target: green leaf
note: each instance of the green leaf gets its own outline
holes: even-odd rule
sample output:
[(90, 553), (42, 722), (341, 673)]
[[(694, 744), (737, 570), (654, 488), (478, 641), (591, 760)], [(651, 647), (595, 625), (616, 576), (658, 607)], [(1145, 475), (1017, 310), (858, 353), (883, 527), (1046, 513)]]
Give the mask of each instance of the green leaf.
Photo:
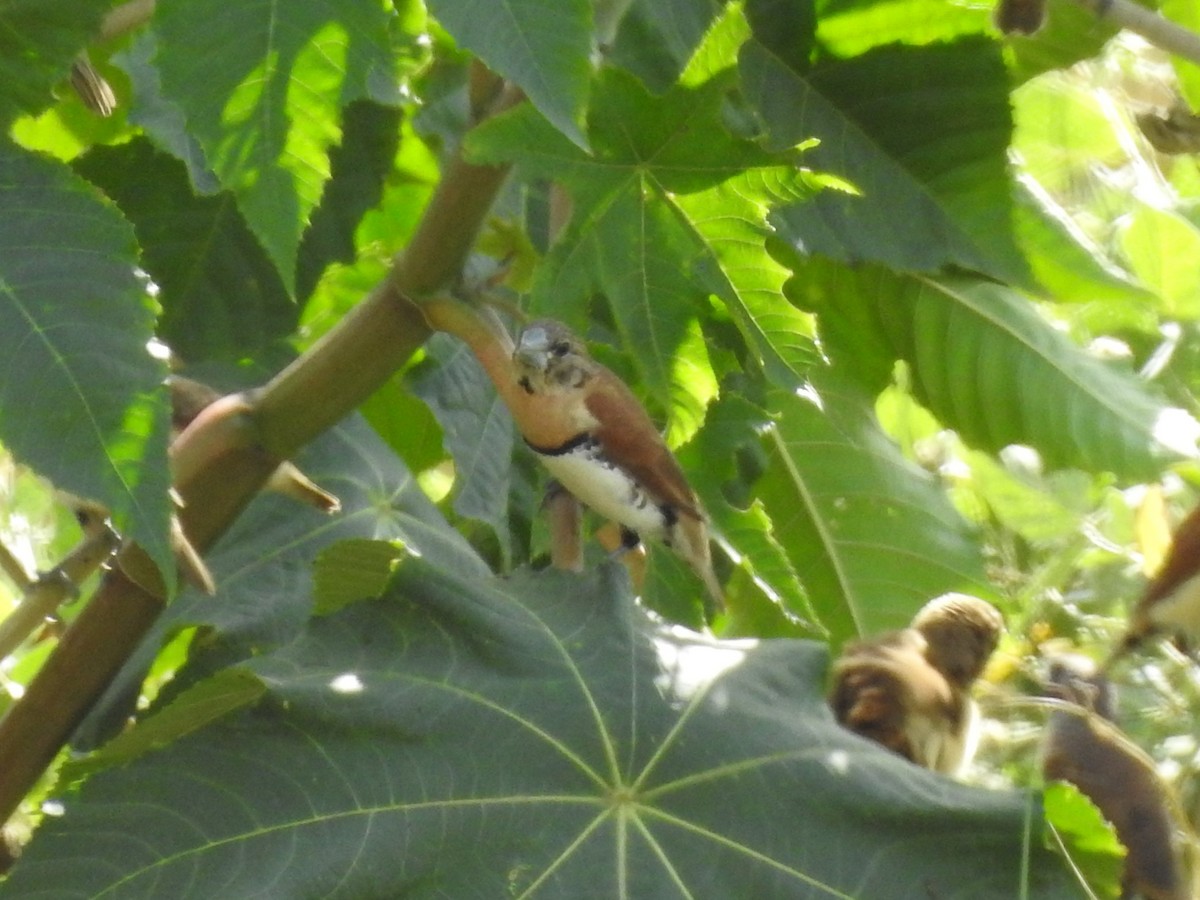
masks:
[[(484, 582), (456, 577), (413, 558), (401, 567), (387, 596), (314, 621), (297, 643), (248, 663), (270, 692), (258, 709), (220, 721), (162, 751), (93, 777), (59, 817), (47, 820), (0, 890), (0, 898), (36, 890), (61, 895), (425, 897), (821, 897), (911, 900), (931, 890), (949, 900), (983, 896), (1078, 897), (1067, 872), (1028, 829), (1026, 794), (969, 788), (935, 775), (837, 727), (824, 702), (824, 648), (795, 640), (730, 643), (654, 624), (631, 603), (619, 566), (610, 564), (586, 577), (550, 571)], [(1026, 886), (1015, 862), (1029, 860)]]
[(1109, 470), (1129, 479), (1154, 478), (1168, 460), (1194, 456), (1197, 425), (1188, 413), (1167, 406), (1146, 383), (1085, 353), (1046, 321), (1024, 297), (998, 284), (962, 276), (907, 278), (872, 269), (850, 270), (812, 265), (792, 284), (819, 316), (830, 354), (855, 369), (860, 365), (859, 347), (870, 348), (862, 363), (877, 375), (885, 353), (910, 364), (915, 396), (968, 442), (992, 452), (1014, 443), (1034, 446), (1049, 467), (1076, 466), (1095, 471)]
[(326, 547), (314, 562), (314, 584), (315, 612), (320, 615), (334, 612), (351, 603), (380, 596), (386, 587), (396, 566), (406, 556), (403, 546), (397, 543), (356, 538), (344, 540)]
[(458, 514), (483, 522), (491, 527), (500, 543), (505, 565), (511, 559), (511, 535), (508, 520), (511, 460), (516, 440), (512, 418), (480, 364), (464, 344), (446, 335), (436, 335), (425, 345), (429, 355), (437, 364), (414, 384), (414, 391), (430, 408), (442, 427), (445, 443), (455, 463), (455, 484), (454, 507)]
[(326, 184), (321, 200), (303, 237), (298, 258), (297, 295), (302, 302), (310, 296), (323, 270), (332, 262), (353, 263), (356, 257), (355, 233), (365, 213), (381, 202), (387, 177), (393, 174), (400, 137), (402, 117), (400, 110), (365, 101), (357, 101), (345, 108), (342, 141), (331, 154), (331, 178)]
[(71, 64), (96, 30), (103, 14), (111, 4), (111, 0), (5, 0), (0, 6), (0, 132), (7, 133), (9, 124), (21, 113), (35, 113), (54, 103), (52, 88), (59, 83), (65, 85)]
[(1073, 785), (1056, 781), (1046, 785), (1044, 792), (1045, 815), (1047, 823), (1061, 842), (1064, 854), (1082, 872), (1088, 873), (1089, 887), (1103, 897), (1119, 897), (1126, 852), (1111, 826), (1092, 802)]
[[(820, 631), (820, 620), (785, 549), (779, 541), (763, 500), (756, 496), (741, 504), (731, 502), (729, 497), (739, 479), (736, 462), (739, 453), (761, 441), (761, 434), (772, 425), (770, 416), (736, 394), (726, 393), (710, 409), (704, 428), (678, 455), (711, 520), (711, 530), (720, 546), (731, 548), (736, 558), (735, 567), (746, 575), (746, 585), (739, 596), (726, 600), (735, 614), (744, 618), (752, 614), (749, 605), (769, 604), (781, 607), (785, 617), (814, 633)], [(661, 549), (654, 557), (655, 561), (667, 551)]]
[(93, 188), (63, 166), (0, 142), (0, 282), (0, 354), (6, 375), (0, 380), (0, 439), (16, 457), (66, 491), (108, 506), (120, 531), (141, 544), (173, 585), (174, 564), (168, 538), (170, 478), (166, 453), (169, 419), (164, 364), (150, 355), (147, 346), (154, 333), (155, 304), (134, 272), (137, 259), (133, 231), (116, 210), (97, 197)]
[(289, 292), (293, 290), (298, 246), (304, 229), (329, 176), (329, 149), (341, 139), (338, 111), (353, 100), (371, 98), (393, 101), (395, 86), (386, 6), (376, 0), (347, 0), (336, 4), (282, 3), (277, 0), (254, 0), (234, 6), (214, 0), (165, 5), (153, 18), (163, 96), (178, 106), (223, 187), (234, 190), (243, 214), (279, 271)]
[(1120, 233), (1121, 248), (1134, 275), (1161, 298), (1160, 308), (1163, 316), (1193, 320), (1200, 318), (1200, 275), (1193, 262), (1200, 257), (1200, 230), (1181, 214), (1137, 203), (1124, 223)]
[(591, 6), (588, 0), (556, 0), (551, 5), (539, 0), (497, 0), (483, 4), (470, 0), (429, 0), (430, 11), (461, 46), (475, 54), (491, 69), (518, 85), (537, 108), (556, 129), (581, 148), (587, 148), (587, 139), (582, 129), (590, 72), (589, 55), (591, 48)]
[(140, 723), (136, 728), (121, 732), (100, 750), (81, 758), (68, 761), (60, 773), (59, 784), (64, 786), (81, 781), (96, 772), (115, 766), (126, 764), (146, 754), (169, 746), (176, 741), (235, 711), (257, 702), (266, 691), (261, 679), (245, 669), (230, 667), (182, 692), (172, 703)]
[(741, 71), (747, 97), (762, 115), (774, 147), (787, 147), (814, 137), (821, 143), (805, 155), (806, 163), (850, 182), (855, 192), (827, 191), (775, 215), (783, 236), (803, 255), (820, 254), (846, 262), (876, 261), (901, 270), (935, 271), (951, 265), (981, 271), (1009, 281), (1029, 282), (1028, 271), (1013, 238), (1011, 190), (1006, 153), (1012, 125), (1005, 71), (994, 43), (976, 38), (927, 47), (890, 46), (805, 71), (795, 71), (754, 40), (741, 53)]
[(1105, 257), (1104, 250), (1086, 235), (1039, 185), (1019, 184), (1016, 190), (1018, 240), (1040, 285), (1059, 303), (1079, 304), (1069, 314), (1084, 317), (1096, 332), (1110, 331), (1125, 326), (1154, 332), (1156, 298)]
[(183, 163), (153, 148), (148, 140), (139, 137), (123, 145), (95, 147), (75, 164), (79, 172), (110, 195), (134, 226), (143, 254), (142, 266), (159, 287), (163, 313), (157, 334), (183, 359), (192, 362), (214, 358), (238, 360), (289, 335), (295, 327), (297, 312), (278, 274), (237, 209), (234, 196), (228, 191), (211, 197), (197, 197), (192, 192)]
[(786, 547), (821, 623), (830, 631), (835, 642), (906, 626), (918, 608), (933, 597), (952, 590), (988, 597), (992, 593), (985, 580), (978, 542), (931, 475), (905, 459), (893, 442), (882, 432), (875, 417), (872, 398), (849, 379), (835, 371), (814, 372), (814, 384), (806, 396), (775, 394), (770, 405), (779, 418), (763, 439), (770, 463), (756, 487), (781, 543)]
[(810, 321), (780, 295), (786, 272), (765, 250), (768, 210), (809, 192), (804, 176), (796, 172), (794, 155), (769, 155), (754, 143), (732, 136), (722, 120), (723, 103), (730, 89), (735, 41), (746, 27), (732, 11), (714, 27), (695, 56), (710, 70), (719, 68), (712, 57), (725, 52), (724, 69), (705, 78), (703, 72), (659, 99), (652, 96), (631, 76), (612, 69), (601, 74), (594, 94), (588, 126), (594, 154), (584, 154), (526, 110), (518, 110), (485, 124), (472, 135), (467, 148), (480, 161), (514, 160), (524, 177), (560, 180), (572, 194), (575, 209), (571, 223), (541, 267), (534, 288), (533, 308), (570, 321), (581, 321), (586, 303), (596, 291), (607, 296), (617, 327), (656, 404), (670, 410), (675, 395), (689, 389), (661, 368), (688, 332), (688, 323), (706, 310), (710, 294), (720, 296), (755, 358), (778, 382), (793, 383), (814, 359)]
[(157, 41), (153, 30), (142, 30), (133, 37), (127, 47), (113, 56), (112, 61), (126, 72), (130, 80), (132, 95), (128, 117), (131, 124), (138, 125), (157, 146), (184, 162), (195, 193), (205, 195), (218, 193), (222, 186), (209, 166), (199, 142), (188, 130), (186, 114), (180, 106), (163, 95), (159, 71), (154, 61), (158, 52)]
[[(351, 538), (394, 541), (436, 565), (479, 579), (491, 571), (422, 492), (412, 475), (360, 417), (353, 415), (311, 443), (295, 460), (305, 474), (340, 498), (342, 510), (332, 517), (292, 499), (268, 492), (257, 496), (205, 559), (218, 585), (215, 598), (188, 588), (168, 606), (74, 737), (75, 747), (94, 747), (115, 730), (123, 728), (132, 712), (128, 705), (160, 647), (182, 630), (200, 625), (205, 636), (192, 651), (214, 646), (225, 655), (224, 664), (233, 664), (265, 649), (293, 640), (313, 612), (313, 561), (325, 548)], [(232, 381), (224, 368), (200, 373), (227, 391), (245, 387), (245, 375)], [(181, 673), (171, 685), (186, 686), (192, 680)]]
[[(721, 9), (717, 0), (632, 0), (621, 19), (610, 55), (611, 61), (634, 74), (654, 93), (664, 93), (674, 84)], [(618, 0), (608, 0), (595, 5), (610, 7), (617, 11), (623, 4)], [(597, 9), (597, 36), (603, 43), (606, 39), (601, 27), (601, 12)]]
[(870, 49), (896, 43), (924, 45), (993, 31), (988, 10), (981, 5), (947, 5), (941, 0), (887, 0), (882, 2), (823, 4), (819, 21), (818, 40), (827, 53), (844, 58), (856, 56)]

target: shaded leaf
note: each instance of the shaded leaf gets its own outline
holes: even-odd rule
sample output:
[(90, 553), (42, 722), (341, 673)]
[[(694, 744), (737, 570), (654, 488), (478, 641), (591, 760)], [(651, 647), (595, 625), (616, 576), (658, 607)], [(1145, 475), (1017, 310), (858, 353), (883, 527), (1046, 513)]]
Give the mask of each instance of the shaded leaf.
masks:
[(131, 39), (128, 46), (114, 55), (111, 61), (123, 69), (129, 77), (132, 92), (131, 107), (128, 113), (130, 123), (140, 126), (154, 144), (185, 163), (192, 186), (197, 194), (206, 195), (218, 193), (222, 186), (208, 164), (204, 152), (195, 136), (188, 131), (186, 114), (181, 106), (163, 96), (160, 75), (154, 59), (158, 51), (157, 40), (152, 30), (142, 30)]
[[(325, 548), (347, 539), (362, 538), (396, 541), (435, 564), (478, 579), (490, 571), (462, 537), (452, 529), (420, 489), (412, 475), (362, 420), (354, 415), (314, 441), (295, 460), (305, 473), (340, 499), (343, 511), (333, 516), (270, 492), (257, 496), (206, 558), (218, 586), (213, 598), (188, 589), (169, 605), (72, 739), (75, 747), (90, 748), (125, 724), (143, 678), (160, 647), (184, 629), (202, 625), (203, 637), (194, 650), (216, 646), (225, 664), (233, 664), (254, 653), (293, 640), (313, 612), (313, 562)], [(215, 371), (195, 374), (230, 390), (242, 385)], [(167, 689), (166, 694), (195, 680), (185, 669)]]
[(771, 426), (771, 416), (735, 394), (725, 394), (710, 410), (704, 428), (689, 445), (681, 449), (679, 457), (711, 520), (711, 530), (720, 546), (732, 548), (736, 558), (733, 565), (745, 573), (749, 589), (760, 595), (753, 600), (740, 597), (727, 600), (737, 616), (750, 616), (749, 605), (765, 603), (782, 607), (787, 617), (808, 628), (810, 633), (820, 631), (819, 619), (785, 549), (779, 540), (762, 499), (757, 496), (741, 506), (730, 501), (729, 496), (740, 475), (736, 468), (737, 453), (760, 442), (762, 432)]
[(0, 143), (0, 282), (0, 357), (5, 375), (0, 379), (0, 439), (15, 456), (67, 492), (102, 503), (112, 511), (117, 528), (143, 546), (173, 585), (174, 565), (168, 539), (168, 520), (171, 513), (166, 447), (169, 422), (164, 363), (151, 357), (146, 345), (154, 335), (155, 304), (133, 271), (137, 261), (133, 231), (114, 208), (98, 199), (92, 187), (59, 164)]
[[(164, 750), (92, 778), (59, 818), (47, 822), (0, 890), (0, 897), (53, 889), (59, 896), (144, 895), (406, 896), (888, 898), (1014, 896), (1065, 898), (1078, 895), (1061, 865), (1041, 847), (1034, 799), (1022, 793), (968, 789), (917, 767), (836, 727), (823, 699), (824, 650), (801, 641), (727, 642), (655, 625), (632, 605), (614, 564), (584, 578), (554, 571), (483, 582), (456, 577), (415, 559), (402, 565), (387, 597), (315, 621), (295, 644), (247, 663), (270, 693), (257, 710), (222, 721)], [(1027, 886), (1012, 864), (1028, 859)], [(217, 780), (225, 790), (196, 790)]]
[(589, 55), (591, 48), (591, 10), (589, 0), (556, 0), (552, 5), (538, 0), (500, 0), (482, 4), (468, 0), (429, 0), (430, 11), (462, 47), (474, 53), (491, 69), (518, 85), (553, 127), (580, 147), (587, 147), (587, 139), (581, 129), (590, 73)]
[[(612, 62), (638, 76), (651, 91), (662, 94), (677, 80), (711, 24), (720, 13), (720, 4), (715, 0), (632, 0), (620, 21), (610, 55)], [(605, 40), (597, 12), (597, 32), (600, 39)], [(606, 4), (617, 9), (621, 6), (619, 0)]]
[(506, 566), (511, 555), (511, 535), (508, 522), (511, 459), (516, 440), (512, 418), (483, 369), (466, 345), (446, 335), (436, 335), (426, 343), (427, 352), (438, 363), (416, 381), (414, 391), (430, 408), (441, 425), (446, 446), (455, 463), (454, 509), (461, 515), (481, 521), (490, 526), (499, 540)]
[(194, 196), (183, 163), (155, 149), (142, 137), (121, 145), (95, 147), (76, 163), (77, 170), (111, 196), (134, 226), (143, 254), (142, 266), (158, 286), (163, 313), (157, 333), (182, 359), (193, 362), (215, 358), (237, 360), (286, 336), (295, 328), (297, 312), (279, 275), (243, 219), (230, 191), (209, 197)]
[(779, 418), (763, 440), (771, 463), (756, 489), (821, 621), (836, 642), (907, 626), (916, 610), (933, 597), (952, 590), (990, 597), (977, 540), (933, 478), (907, 460), (878, 426), (871, 397), (837, 371), (815, 372), (813, 390), (806, 396), (775, 394), (770, 405)]
[(824, 191), (812, 200), (781, 210), (773, 219), (799, 255), (821, 254), (845, 262), (877, 261), (902, 270), (934, 271), (950, 265), (981, 271), (1009, 281), (1028, 282), (1028, 271), (1013, 238), (1011, 190), (1006, 153), (1012, 127), (1006, 74), (994, 42), (978, 39), (963, 39), (943, 46), (879, 48), (849, 60), (832, 61), (811, 70), (795, 71), (756, 41), (748, 42), (739, 60), (746, 95), (761, 113), (774, 147), (788, 147), (814, 137), (821, 143), (804, 155), (806, 163), (847, 180), (858, 192)]
[(400, 137), (401, 111), (367, 101), (357, 101), (345, 108), (342, 140), (332, 152), (330, 160), (331, 176), (324, 189), (319, 206), (314, 210), (299, 251), (296, 290), (301, 301), (309, 297), (326, 266), (333, 262), (352, 263), (356, 258), (355, 233), (364, 214), (380, 203), (384, 193), (385, 181), (393, 172)]

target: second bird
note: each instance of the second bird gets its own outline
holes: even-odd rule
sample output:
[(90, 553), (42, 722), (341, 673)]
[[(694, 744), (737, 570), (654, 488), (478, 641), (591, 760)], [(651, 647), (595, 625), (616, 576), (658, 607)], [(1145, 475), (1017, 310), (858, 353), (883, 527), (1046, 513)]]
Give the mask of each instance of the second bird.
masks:
[(512, 361), (520, 389), (538, 402), (537, 415), (522, 424), (523, 437), (558, 481), (581, 502), (620, 525), (631, 536), (662, 540), (698, 574), (706, 589), (710, 614), (723, 608), (722, 591), (712, 568), (706, 519), (702, 509), (681, 468), (638, 399), (615, 374), (591, 358), (582, 342), (557, 320), (536, 320), (525, 327), (519, 337)]

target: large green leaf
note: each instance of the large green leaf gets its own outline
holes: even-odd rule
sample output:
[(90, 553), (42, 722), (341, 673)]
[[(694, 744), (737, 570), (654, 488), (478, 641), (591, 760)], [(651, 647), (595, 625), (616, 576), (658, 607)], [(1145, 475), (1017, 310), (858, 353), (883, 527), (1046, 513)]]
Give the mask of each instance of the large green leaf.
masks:
[(712, 28), (678, 87), (656, 99), (630, 75), (612, 69), (601, 74), (594, 93), (589, 120), (590, 156), (569, 143), (529, 110), (517, 110), (476, 130), (467, 147), (481, 161), (513, 160), (526, 178), (551, 178), (566, 185), (575, 203), (572, 222), (541, 268), (534, 289), (533, 307), (572, 321), (583, 321), (586, 304), (596, 291), (605, 294), (630, 358), (659, 408), (703, 406), (701, 397), (686, 398), (696, 383), (670, 370), (670, 360), (688, 334), (690, 322), (707, 309), (709, 295), (718, 295), (737, 324), (753, 358), (780, 381), (793, 383), (813, 359), (810, 320), (782, 300), (785, 270), (766, 253), (767, 216), (772, 206), (810, 192), (792, 154), (768, 154), (755, 143), (730, 134), (722, 114), (733, 82), (734, 54), (747, 29), (735, 8)]
[(792, 283), (800, 299), (818, 313), (827, 348), (849, 369), (866, 369), (877, 375), (894, 359), (910, 364), (914, 392), (941, 420), (977, 446), (994, 452), (1014, 443), (1032, 445), (1050, 467), (1070, 466), (1111, 471), (1127, 479), (1153, 478), (1167, 461), (1196, 454), (1197, 423), (1182, 410), (1169, 408), (1146, 383), (1084, 352), (1048, 323), (1024, 297), (1003, 286), (965, 276), (903, 277), (872, 268), (855, 271), (813, 264)]
[(774, 428), (762, 438), (771, 462), (756, 489), (823, 625), (828, 628), (836, 642), (907, 625), (915, 611), (932, 597), (953, 590), (989, 596), (978, 542), (933, 477), (907, 460), (879, 427), (870, 395), (836, 371), (814, 372), (814, 386), (807, 396), (775, 394), (771, 406), (779, 415)]
[(889, 46), (848, 60), (830, 61), (812, 70), (795, 69), (757, 40), (748, 42), (740, 58), (746, 94), (761, 112), (774, 146), (790, 146), (815, 136), (821, 143), (804, 156), (807, 163), (848, 180), (858, 192), (824, 191), (813, 200), (784, 209), (777, 216), (783, 236), (802, 254), (820, 254), (848, 262), (875, 261), (903, 270), (934, 271), (950, 265), (983, 271), (1009, 281), (1028, 282), (1028, 271), (1013, 239), (1012, 204), (1006, 154), (1012, 127), (1006, 74), (995, 44), (981, 39), (963, 39), (952, 43), (923, 47)]
[(51, 480), (58, 488), (103, 503), (111, 510), (118, 528), (143, 546), (173, 584), (174, 566), (168, 540), (168, 521), (171, 511), (166, 447), (169, 425), (164, 364), (150, 355), (147, 345), (153, 335), (156, 305), (135, 273), (137, 258), (132, 228), (112, 206), (99, 199), (91, 186), (60, 165), (0, 142), (0, 305), (0, 354), (4, 374), (0, 381), (0, 438), (17, 458)]
[(280, 272), (286, 286), (292, 290), (300, 237), (329, 175), (329, 148), (341, 138), (339, 109), (354, 100), (368, 98), (394, 101), (395, 82), (386, 5), (376, 0), (346, 0), (337, 4), (283, 3), (278, 0), (256, 0), (234, 6), (214, 0), (164, 5), (153, 18), (163, 96), (184, 113), (190, 134), (197, 139), (221, 184), (236, 193), (243, 214)]
[[(313, 560), (334, 542), (357, 538), (391, 540), (443, 567), (474, 577), (485, 577), (490, 571), (460, 535), (451, 529), (417, 484), (414, 477), (360, 418), (354, 415), (315, 441), (296, 459), (307, 475), (339, 498), (342, 510), (333, 517), (272, 492), (257, 496), (206, 558), (218, 586), (214, 598), (188, 588), (166, 609), (72, 742), (78, 746), (93, 747), (114, 728), (123, 727), (146, 671), (161, 647), (179, 631), (200, 625), (206, 635), (192, 647), (194, 651), (216, 645), (216, 656), (228, 663), (294, 639), (313, 611)], [(190, 684), (196, 677), (185, 671), (175, 678), (178, 684)], [(234, 387), (219, 373), (212, 373), (214, 382), (226, 388)], [(204, 659), (199, 669), (205, 670), (216, 663)]]
[(95, 147), (75, 164), (79, 172), (105, 191), (133, 224), (143, 253), (142, 265), (160, 289), (159, 298), (163, 311), (157, 334), (183, 359), (192, 362), (211, 358), (240, 359), (288, 335), (295, 327), (297, 312), (278, 273), (239, 213), (234, 196), (228, 191), (209, 197), (194, 196), (183, 163), (157, 150), (143, 137), (122, 145)]
[(472, 52), (491, 68), (519, 86), (553, 126), (580, 147), (587, 147), (582, 125), (590, 72), (589, 56), (592, 38), (591, 8), (588, 0), (557, 0), (550, 4), (537, 0), (497, 0), (483, 4), (472, 0), (429, 0), (430, 11), (460, 45)]
[(102, 15), (111, 4), (111, 0), (4, 0), (0, 5), (0, 132), (6, 133), (13, 119), (21, 113), (38, 112), (53, 102), (52, 86), (65, 83), (70, 67), (77, 55), (97, 29)]
[(693, 897), (832, 898), (996, 897), (1065, 898), (1079, 895), (1065, 867), (1042, 847), (1037, 799), (1023, 792), (965, 788), (837, 728), (823, 699), (825, 652), (800, 641), (727, 642), (655, 625), (631, 603), (620, 568), (611, 563), (585, 577), (548, 571), (492, 581), (467, 580), (414, 558), (401, 566), (386, 596), (315, 621), (296, 643), (246, 663), (268, 693), (259, 705), (118, 769), (96, 774), (40, 831), (0, 890), (0, 898), (52, 892), (57, 897), (212, 896), (656, 898)]

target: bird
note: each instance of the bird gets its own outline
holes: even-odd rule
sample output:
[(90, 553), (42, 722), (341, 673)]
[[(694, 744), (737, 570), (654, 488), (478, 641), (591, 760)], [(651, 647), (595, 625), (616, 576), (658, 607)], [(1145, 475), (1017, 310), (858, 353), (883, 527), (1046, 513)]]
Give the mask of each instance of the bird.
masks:
[(1162, 634), (1173, 637), (1182, 650), (1200, 643), (1200, 506), (1196, 506), (1183, 520), (1175, 531), (1164, 562), (1145, 588), (1133, 610), (1125, 634), (1100, 670), (1105, 672), (1120, 658), (1152, 636)]
[(1114, 700), (1110, 683), (1087, 659), (1064, 657), (1052, 660), (1045, 692), (1049, 697), (1075, 705), (1077, 709), (1057, 709), (1050, 714), (1041, 742), (1041, 766), (1045, 779), (1070, 782), (1093, 803), (1111, 825), (1127, 851), (1122, 879), (1123, 896), (1139, 896), (1154, 900), (1188, 900), (1192, 896), (1181, 873), (1174, 841), (1175, 825), (1170, 814), (1167, 792), (1151, 762), (1113, 724)]
[(698, 575), (706, 590), (705, 607), (710, 617), (724, 609), (724, 594), (713, 570), (707, 516), (679, 464), (639, 400), (618, 376), (590, 356), (584, 343), (559, 321), (543, 318), (526, 324), (519, 334), (512, 354), (513, 374), (523, 401), (517, 423), (525, 442), (555, 478), (569, 492), (582, 503), (621, 526), (624, 547), (635, 548), (643, 537), (668, 545)]
[(947, 775), (959, 775), (973, 756), (977, 737), (978, 712), (968, 693), (997, 645), (1003, 626), (1002, 616), (990, 603), (967, 594), (949, 593), (929, 601), (917, 614), (909, 627), (847, 644), (834, 665), (829, 702), (838, 724), (881, 745), (920, 766)]

